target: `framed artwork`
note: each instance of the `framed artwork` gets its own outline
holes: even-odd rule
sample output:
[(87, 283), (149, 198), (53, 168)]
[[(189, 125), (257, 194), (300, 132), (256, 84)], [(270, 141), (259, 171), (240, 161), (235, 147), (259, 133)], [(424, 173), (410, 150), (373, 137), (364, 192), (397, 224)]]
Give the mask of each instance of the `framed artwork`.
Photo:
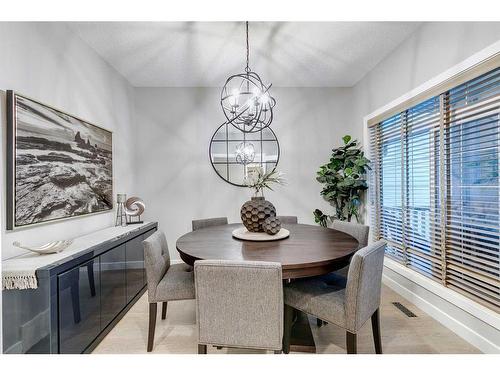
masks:
[(13, 229), (112, 210), (113, 204), (112, 132), (54, 108), (9, 90), (7, 96), (7, 229)]

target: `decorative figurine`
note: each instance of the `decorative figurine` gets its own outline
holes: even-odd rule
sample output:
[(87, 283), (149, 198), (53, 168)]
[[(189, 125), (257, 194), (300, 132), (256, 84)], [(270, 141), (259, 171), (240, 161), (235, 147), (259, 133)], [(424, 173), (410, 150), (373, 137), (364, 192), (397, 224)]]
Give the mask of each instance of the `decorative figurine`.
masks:
[[(141, 215), (145, 209), (145, 205), (143, 201), (138, 197), (132, 197), (127, 199), (125, 203), (125, 212), (127, 216), (127, 220), (128, 224), (135, 224), (144, 223), (141, 219)], [(137, 220), (132, 219), (137, 217)]]
[(117, 214), (116, 219), (115, 226), (126, 226), (127, 224), (127, 215), (125, 210), (126, 194), (117, 194)]
[(13, 242), (13, 246), (40, 254), (47, 254), (58, 253), (62, 251), (72, 244), (73, 240), (63, 240), (51, 242), (41, 246), (36, 247), (24, 246), (20, 244), (22, 243), (17, 242)]

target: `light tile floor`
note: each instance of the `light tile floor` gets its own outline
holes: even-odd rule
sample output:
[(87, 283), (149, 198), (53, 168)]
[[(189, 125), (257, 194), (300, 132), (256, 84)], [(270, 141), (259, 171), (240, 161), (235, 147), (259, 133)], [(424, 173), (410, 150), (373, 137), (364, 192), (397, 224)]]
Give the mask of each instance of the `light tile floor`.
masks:
[[(388, 287), (383, 286), (382, 294), (381, 317), (382, 342), (384, 353), (407, 353), (411, 354), (424, 353), (479, 353), (479, 350), (468, 343), (407, 301)], [(154, 348), (153, 353), (174, 354), (188, 354), (197, 353), (197, 341), (195, 325), (195, 304), (193, 300), (172, 302), (168, 306), (167, 319), (162, 321), (160, 315), (162, 306), (158, 305), (158, 313)], [(146, 353), (148, 318), (147, 293), (141, 298), (95, 349), (93, 353), (131, 353)], [(330, 324), (320, 328), (316, 327), (315, 319), (310, 318), (318, 353), (345, 353), (345, 334), (343, 330)], [(368, 321), (358, 334), (358, 353), (374, 353), (370, 321)], [(265, 353), (265, 351), (233, 349), (224, 348), (220, 350), (209, 346), (208, 353)], [(400, 302), (418, 316), (410, 319), (394, 306), (391, 302)]]

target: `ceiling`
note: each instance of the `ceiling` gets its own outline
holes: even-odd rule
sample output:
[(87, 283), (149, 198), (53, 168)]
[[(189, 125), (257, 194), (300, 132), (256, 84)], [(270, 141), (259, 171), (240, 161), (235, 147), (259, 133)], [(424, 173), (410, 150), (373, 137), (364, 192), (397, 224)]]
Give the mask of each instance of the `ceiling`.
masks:
[[(228, 75), (242, 72), (245, 66), (245, 31), (244, 22), (72, 22), (67, 25), (128, 80), (135, 87), (221, 87)], [(420, 23), (414, 22), (250, 22), (250, 67), (260, 75), (265, 82), (272, 82), (274, 86), (291, 87), (349, 87), (355, 84), (412, 33), (419, 27)]]

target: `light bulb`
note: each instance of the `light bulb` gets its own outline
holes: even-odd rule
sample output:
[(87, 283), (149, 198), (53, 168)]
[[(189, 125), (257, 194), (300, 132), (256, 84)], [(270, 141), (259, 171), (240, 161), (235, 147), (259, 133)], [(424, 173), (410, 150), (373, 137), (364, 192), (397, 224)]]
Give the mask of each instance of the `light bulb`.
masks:
[(268, 103), (270, 98), (269, 99), (269, 95), (266, 91), (266, 93), (262, 95), (259, 99), (261, 104), (264, 105)]
[(245, 165), (249, 163), (254, 162), (253, 161), (255, 157), (255, 150), (253, 144), (251, 143), (242, 142), (237, 146), (235, 151), (236, 157), (236, 161), (237, 163)]
[(238, 106), (239, 96), (240, 94), (238, 90), (236, 89), (234, 89), (228, 99), (229, 100), (229, 104), (233, 107), (237, 107)]
[(247, 107), (251, 107), (252, 106), (257, 107), (259, 104), (259, 98), (261, 94), (261, 91), (256, 87), (255, 86), (252, 90), (252, 94), (248, 99), (246, 102), (245, 106)]

